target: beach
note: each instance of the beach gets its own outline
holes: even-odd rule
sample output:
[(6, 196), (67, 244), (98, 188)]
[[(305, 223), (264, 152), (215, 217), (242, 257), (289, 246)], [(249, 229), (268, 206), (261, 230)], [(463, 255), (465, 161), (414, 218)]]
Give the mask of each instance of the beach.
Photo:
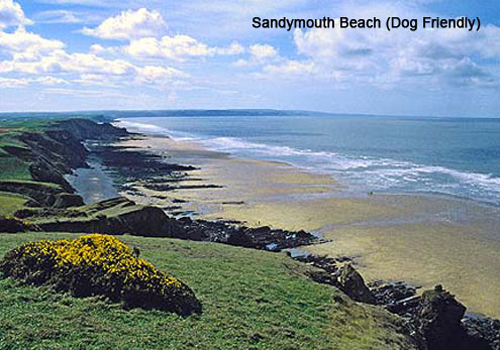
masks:
[(179, 215), (194, 215), (198, 218), (213, 220), (238, 221), (254, 227), (265, 225), (288, 230), (306, 230), (323, 236), (330, 242), (302, 247), (310, 253), (352, 257), (357, 268), (369, 283), (378, 280), (403, 281), (428, 289), (439, 283), (455, 294), (460, 301), (467, 305), (469, 311), (500, 318), (500, 300), (497, 295), (500, 284), (500, 273), (497, 268), (500, 264), (500, 237), (498, 221), (498, 208), (444, 196), (375, 193), (353, 196), (347, 195), (343, 185), (328, 175), (315, 174), (282, 162), (248, 159), (208, 150), (198, 144), (157, 136), (142, 136), (116, 144), (121, 147), (129, 147), (163, 155), (166, 162), (196, 166), (179, 188), (168, 191), (157, 191), (134, 185), (138, 192), (125, 191), (121, 193), (138, 203), (180, 207)]

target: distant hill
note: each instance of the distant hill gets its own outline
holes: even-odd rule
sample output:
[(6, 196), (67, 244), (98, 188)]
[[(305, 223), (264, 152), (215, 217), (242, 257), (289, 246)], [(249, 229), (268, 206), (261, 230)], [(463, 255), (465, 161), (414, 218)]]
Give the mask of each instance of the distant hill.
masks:
[(96, 120), (106, 120), (118, 118), (149, 117), (195, 117), (226, 116), (230, 117), (245, 116), (324, 116), (335, 115), (332, 113), (310, 111), (288, 110), (260, 109), (223, 109), (221, 110), (188, 109), (184, 110), (158, 110), (150, 111), (146, 110), (142, 111), (97, 111), (53, 112), (28, 112), (0, 113), (0, 120), (15, 119), (26, 119), (51, 117), (78, 118), (84, 117)]

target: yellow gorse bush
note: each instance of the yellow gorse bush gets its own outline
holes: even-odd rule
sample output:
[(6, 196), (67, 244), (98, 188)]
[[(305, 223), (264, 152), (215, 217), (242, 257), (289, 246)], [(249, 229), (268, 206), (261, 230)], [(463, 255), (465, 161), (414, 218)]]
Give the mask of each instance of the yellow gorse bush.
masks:
[(6, 254), (0, 265), (0, 270), (7, 276), (11, 276), (35, 284), (51, 284), (58, 290), (68, 291), (77, 296), (104, 295), (113, 300), (123, 300), (126, 306), (137, 306), (158, 308), (176, 312), (180, 314), (187, 314), (201, 311), (201, 307), (194, 294), (187, 286), (177, 279), (157, 269), (148, 261), (135, 257), (128, 246), (113, 236), (100, 234), (88, 234), (73, 240), (41, 241), (29, 243), (19, 247)]

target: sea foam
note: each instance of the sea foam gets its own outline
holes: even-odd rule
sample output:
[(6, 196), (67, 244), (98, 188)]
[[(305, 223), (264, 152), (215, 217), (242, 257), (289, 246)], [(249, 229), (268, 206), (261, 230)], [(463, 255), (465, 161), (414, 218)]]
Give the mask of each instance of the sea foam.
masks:
[(441, 166), (420, 164), (411, 162), (378, 157), (345, 155), (336, 152), (311, 150), (306, 148), (302, 149), (288, 146), (253, 142), (237, 137), (222, 137), (194, 134), (173, 130), (155, 125), (124, 120), (117, 120), (117, 125), (132, 131), (142, 132), (148, 134), (157, 134), (165, 135), (177, 140), (195, 142), (210, 150), (228, 153), (238, 156), (286, 162), (298, 167), (315, 173), (328, 174), (347, 185), (347, 191), (360, 192), (374, 191), (385, 192), (426, 193), (436, 193), (471, 199), (500, 206), (500, 178), (489, 174), (461, 171)]

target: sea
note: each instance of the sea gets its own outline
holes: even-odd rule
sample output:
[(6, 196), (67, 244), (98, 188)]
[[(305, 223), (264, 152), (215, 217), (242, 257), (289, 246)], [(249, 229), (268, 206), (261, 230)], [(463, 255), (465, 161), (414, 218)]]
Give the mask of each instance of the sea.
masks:
[(311, 115), (296, 113), (292, 115), (271, 115), (246, 113), (236, 116), (212, 114), (208, 115), (165, 115), (157, 112), (154, 117), (148, 116), (116, 119), (117, 125), (136, 131), (156, 135), (166, 135), (174, 139), (197, 143), (208, 149), (227, 153), (233, 156), (285, 162), (314, 173), (329, 174), (343, 185), (345, 194), (382, 193), (429, 194), (455, 197), (493, 206), (500, 206), (500, 119), (486, 118), (448, 118), (339, 115)]

